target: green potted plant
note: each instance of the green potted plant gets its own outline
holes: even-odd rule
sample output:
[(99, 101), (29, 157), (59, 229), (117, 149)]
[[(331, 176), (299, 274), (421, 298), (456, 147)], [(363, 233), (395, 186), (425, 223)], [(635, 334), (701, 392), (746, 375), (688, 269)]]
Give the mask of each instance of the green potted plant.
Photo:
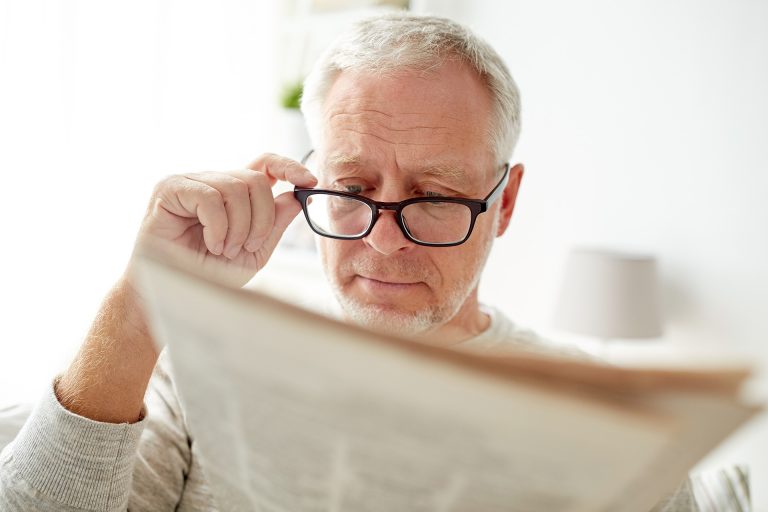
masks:
[(278, 123), (276, 134), (278, 138), (274, 151), (279, 152), (288, 157), (299, 160), (307, 153), (311, 146), (300, 107), (301, 98), (303, 90), (303, 81), (298, 80), (293, 82), (286, 83), (280, 92), (279, 102)]
[(302, 80), (297, 82), (286, 84), (283, 88), (280, 99), (281, 106), (286, 109), (292, 109), (299, 110), (301, 98), (303, 91), (303, 84)]

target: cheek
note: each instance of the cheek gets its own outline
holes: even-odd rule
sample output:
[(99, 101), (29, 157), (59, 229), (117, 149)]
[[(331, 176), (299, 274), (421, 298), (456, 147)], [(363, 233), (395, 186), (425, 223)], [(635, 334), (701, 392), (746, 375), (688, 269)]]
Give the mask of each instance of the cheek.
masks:
[(479, 245), (484, 245), (489, 237), (494, 238), (497, 230), (499, 209), (497, 201), (490, 210), (478, 216), (475, 223), (472, 234), (469, 241), (471, 241)]
[(332, 241), (327, 238), (317, 236), (317, 247), (320, 254), (323, 265), (325, 267), (326, 273), (332, 268), (336, 267), (335, 262), (338, 258), (335, 256), (333, 244), (328, 243)]
[(442, 250), (436, 248), (435, 253), (431, 259), (440, 272), (444, 284), (459, 282), (463, 282), (474, 275), (486, 257), (493, 239), (495, 222), (494, 215), (483, 214), (486, 218), (478, 217), (470, 238), (462, 245)]
[(318, 237), (317, 246), (321, 257), (321, 261), (326, 274), (330, 276), (338, 277), (343, 269), (344, 262), (348, 260), (352, 251), (357, 243), (356, 241), (341, 241), (323, 237)]
[(472, 274), (474, 269), (477, 249), (474, 244), (470, 244), (471, 239), (459, 246), (447, 248), (438, 248), (432, 249), (429, 258), (432, 264), (439, 274), (439, 281), (438, 288), (446, 289), (454, 287), (457, 282), (465, 282), (467, 274)]

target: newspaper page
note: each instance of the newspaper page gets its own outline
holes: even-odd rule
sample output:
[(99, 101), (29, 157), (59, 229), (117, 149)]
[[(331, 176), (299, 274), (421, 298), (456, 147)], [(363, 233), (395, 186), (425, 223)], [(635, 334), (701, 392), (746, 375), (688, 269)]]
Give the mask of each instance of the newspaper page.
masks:
[(151, 258), (142, 258), (141, 281), (155, 338), (168, 345), (177, 387), (191, 434), (198, 445), (216, 501), (222, 510), (391, 512), (396, 511), (646, 511), (684, 479), (687, 469), (756, 411), (738, 402), (737, 389), (747, 373), (742, 370), (685, 372), (611, 369), (597, 364), (521, 354), (492, 359), (383, 336), (298, 309), (259, 293), (225, 287)]

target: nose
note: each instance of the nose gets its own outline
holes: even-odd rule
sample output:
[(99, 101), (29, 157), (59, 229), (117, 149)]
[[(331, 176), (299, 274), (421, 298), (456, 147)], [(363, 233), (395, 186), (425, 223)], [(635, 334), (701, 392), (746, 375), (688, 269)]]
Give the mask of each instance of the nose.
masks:
[(379, 216), (370, 233), (363, 239), (364, 243), (381, 254), (385, 255), (389, 255), (413, 245), (403, 234), (397, 222), (395, 211), (380, 211)]

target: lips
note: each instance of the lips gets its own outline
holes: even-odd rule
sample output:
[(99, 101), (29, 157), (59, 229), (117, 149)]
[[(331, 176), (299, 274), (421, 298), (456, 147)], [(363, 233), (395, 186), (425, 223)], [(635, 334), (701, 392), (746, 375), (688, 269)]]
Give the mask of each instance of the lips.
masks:
[(420, 282), (402, 282), (402, 279), (398, 280), (401, 282), (386, 281), (382, 279), (396, 279), (391, 277), (375, 279), (357, 275), (355, 280), (360, 288), (370, 295), (375, 297), (382, 298), (388, 296), (402, 298), (404, 294), (408, 295), (420, 289), (424, 283)]
[(364, 275), (358, 274), (357, 278), (358, 277), (371, 281), (382, 284), (389, 285), (412, 285), (421, 283), (421, 281), (415, 280), (409, 280), (402, 278), (393, 277), (385, 276), (376, 276)]

